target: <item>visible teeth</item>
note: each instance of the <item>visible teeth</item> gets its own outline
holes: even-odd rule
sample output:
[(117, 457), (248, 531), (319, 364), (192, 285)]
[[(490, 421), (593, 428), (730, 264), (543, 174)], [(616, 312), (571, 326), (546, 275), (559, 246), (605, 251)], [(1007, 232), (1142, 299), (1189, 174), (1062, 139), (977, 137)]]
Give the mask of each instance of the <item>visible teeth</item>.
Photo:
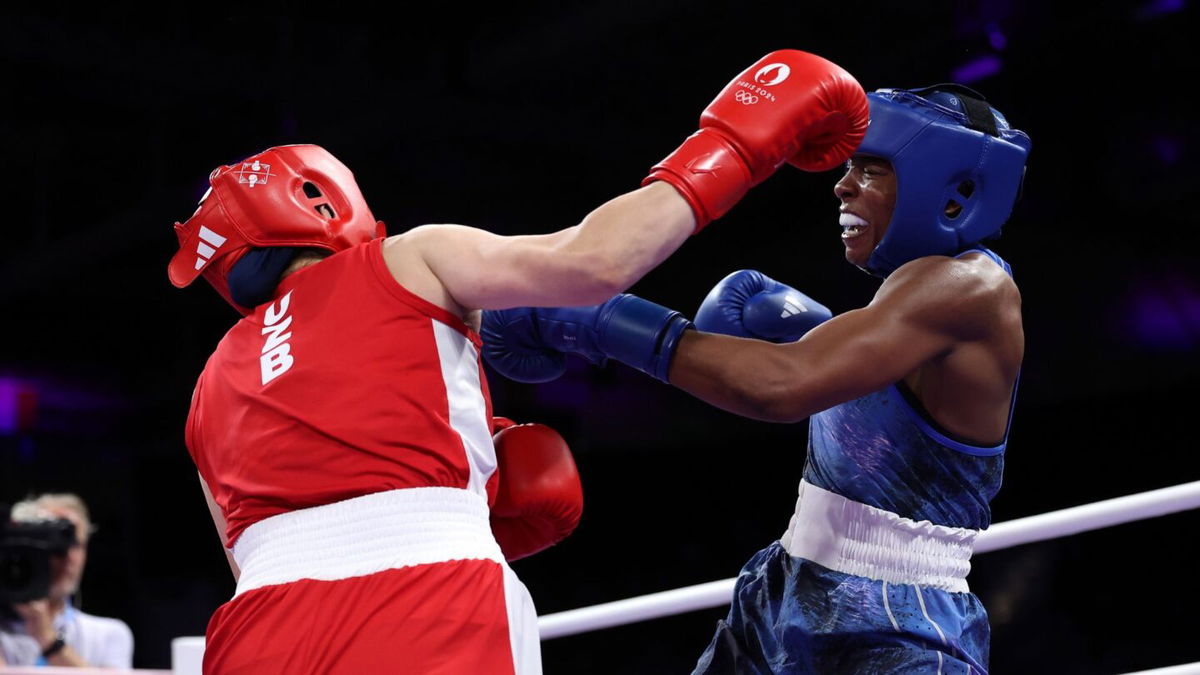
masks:
[(851, 213), (842, 213), (839, 218), (839, 224), (844, 228), (841, 237), (847, 239), (859, 236), (868, 228), (868, 223), (863, 219)]

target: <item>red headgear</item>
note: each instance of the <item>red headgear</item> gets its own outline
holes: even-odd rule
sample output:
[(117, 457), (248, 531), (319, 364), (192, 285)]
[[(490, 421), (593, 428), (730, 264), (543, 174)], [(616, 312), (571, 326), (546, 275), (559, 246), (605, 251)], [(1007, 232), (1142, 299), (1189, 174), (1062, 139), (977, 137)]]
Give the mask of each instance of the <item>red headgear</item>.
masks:
[(312, 247), (337, 252), (386, 234), (383, 223), (375, 221), (349, 169), (327, 151), (315, 145), (290, 145), (270, 148), (235, 165), (219, 167), (209, 177), (210, 187), (195, 213), (184, 223), (174, 225), (181, 246), (169, 264), (168, 275), (175, 287), (186, 287), (201, 273), (228, 302), (246, 316), (253, 311), (234, 302), (229, 293), (227, 279), (231, 269), (251, 247)]

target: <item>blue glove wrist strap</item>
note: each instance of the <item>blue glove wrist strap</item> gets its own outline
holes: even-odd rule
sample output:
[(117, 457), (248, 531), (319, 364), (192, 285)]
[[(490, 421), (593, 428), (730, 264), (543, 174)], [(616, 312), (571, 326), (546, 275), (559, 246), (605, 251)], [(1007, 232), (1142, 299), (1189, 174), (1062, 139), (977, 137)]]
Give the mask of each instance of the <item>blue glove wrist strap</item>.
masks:
[(678, 312), (632, 295), (621, 295), (609, 301), (598, 322), (602, 351), (611, 358), (631, 366), (664, 382), (668, 382), (668, 372), (671, 359), (684, 330), (691, 326), (691, 322)]

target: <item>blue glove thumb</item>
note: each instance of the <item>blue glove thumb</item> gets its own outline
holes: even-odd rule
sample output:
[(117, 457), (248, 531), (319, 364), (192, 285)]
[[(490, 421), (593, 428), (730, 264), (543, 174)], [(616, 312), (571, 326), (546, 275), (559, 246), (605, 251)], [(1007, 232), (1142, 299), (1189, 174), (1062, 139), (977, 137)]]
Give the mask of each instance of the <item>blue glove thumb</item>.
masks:
[(482, 354), (486, 362), (500, 374), (515, 381), (529, 383), (547, 382), (559, 378), (566, 370), (566, 359), (563, 353), (545, 346), (541, 338), (535, 308), (522, 307), (502, 310), (485, 310), (482, 317), (480, 334), (483, 340)]

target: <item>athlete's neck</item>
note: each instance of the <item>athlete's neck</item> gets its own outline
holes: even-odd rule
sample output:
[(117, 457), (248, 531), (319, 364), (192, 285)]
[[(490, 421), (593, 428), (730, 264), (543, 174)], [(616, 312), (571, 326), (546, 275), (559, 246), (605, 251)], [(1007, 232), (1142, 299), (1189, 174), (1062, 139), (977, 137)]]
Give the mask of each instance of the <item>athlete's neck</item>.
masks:
[(306, 250), (297, 254), (296, 256), (280, 276), (281, 279), (286, 277), (300, 269), (320, 262), (330, 255), (329, 252), (321, 250)]

